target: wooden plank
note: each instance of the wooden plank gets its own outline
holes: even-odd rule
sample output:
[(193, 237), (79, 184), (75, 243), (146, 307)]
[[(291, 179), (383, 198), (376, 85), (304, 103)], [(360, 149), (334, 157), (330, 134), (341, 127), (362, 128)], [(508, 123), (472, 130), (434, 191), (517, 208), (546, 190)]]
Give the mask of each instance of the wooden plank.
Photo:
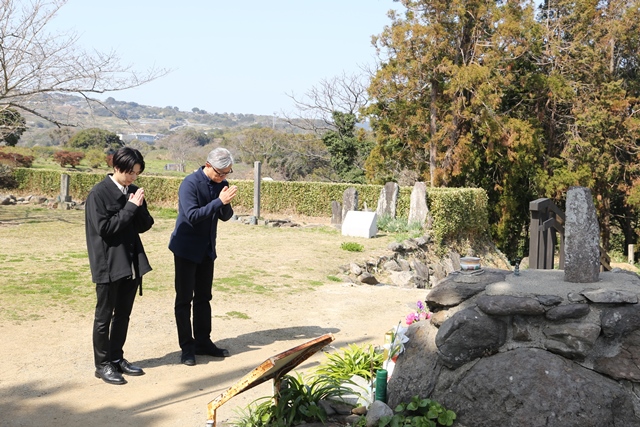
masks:
[(278, 383), (281, 377), (330, 343), (335, 339), (332, 334), (325, 334), (272, 357), (263, 362), (217, 397), (208, 403), (207, 410), (207, 426), (211, 426), (215, 427), (216, 419), (216, 409), (233, 397), (262, 383), (274, 378), (274, 383)]

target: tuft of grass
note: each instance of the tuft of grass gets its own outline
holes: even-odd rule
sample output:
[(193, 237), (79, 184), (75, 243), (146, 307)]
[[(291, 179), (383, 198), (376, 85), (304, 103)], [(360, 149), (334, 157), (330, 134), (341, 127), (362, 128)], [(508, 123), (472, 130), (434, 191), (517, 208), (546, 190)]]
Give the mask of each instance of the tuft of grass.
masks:
[(364, 246), (358, 243), (354, 242), (343, 242), (341, 245), (341, 249), (351, 252), (361, 252), (364, 250)]
[(243, 273), (232, 276), (214, 279), (213, 287), (216, 291), (223, 292), (236, 292), (262, 294), (268, 293), (272, 291), (265, 286), (256, 283), (251, 275)]
[(88, 261), (88, 252), (84, 251), (86, 252), (71, 253), (67, 253), (66, 252), (65, 257), (69, 258), (78, 259), (87, 259)]
[(336, 282), (341, 282), (343, 281), (339, 278), (333, 275), (330, 275), (326, 277), (329, 281)]
[(150, 206), (149, 209), (151, 215), (156, 219), (177, 219), (177, 209), (173, 208), (157, 207)]
[(250, 316), (245, 313), (240, 312), (236, 311), (232, 311), (225, 313), (229, 318), (242, 319), (250, 319)]

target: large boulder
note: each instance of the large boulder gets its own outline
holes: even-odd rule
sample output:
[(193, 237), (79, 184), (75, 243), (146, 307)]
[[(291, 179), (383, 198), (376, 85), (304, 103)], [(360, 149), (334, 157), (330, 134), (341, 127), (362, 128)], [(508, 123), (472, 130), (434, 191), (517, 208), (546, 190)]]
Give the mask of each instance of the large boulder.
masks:
[(416, 395), (436, 400), (457, 414), (456, 427), (504, 426), (587, 427), (593, 426), (640, 427), (640, 306), (636, 303), (640, 292), (640, 277), (626, 273), (612, 272), (601, 273), (599, 283), (586, 285), (566, 282), (562, 270), (523, 270), (520, 277), (505, 271), (487, 271), (482, 279), (453, 273), (429, 292), (426, 299), (432, 312), (431, 320), (420, 321), (408, 327), (406, 349), (398, 358), (388, 385), (388, 404), (392, 408)]

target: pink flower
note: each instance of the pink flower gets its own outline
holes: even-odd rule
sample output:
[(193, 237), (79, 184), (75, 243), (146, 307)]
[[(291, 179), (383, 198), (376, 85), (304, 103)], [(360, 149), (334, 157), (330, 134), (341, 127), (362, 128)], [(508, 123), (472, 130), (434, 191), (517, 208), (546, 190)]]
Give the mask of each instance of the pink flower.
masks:
[(420, 320), (420, 319), (417, 313), (413, 312), (414, 313), (409, 313), (406, 317), (406, 324), (409, 325)]
[(422, 301), (417, 301), (417, 311), (411, 313), (406, 316), (406, 324), (409, 325), (419, 321), (429, 319), (431, 318), (431, 314), (427, 308)]

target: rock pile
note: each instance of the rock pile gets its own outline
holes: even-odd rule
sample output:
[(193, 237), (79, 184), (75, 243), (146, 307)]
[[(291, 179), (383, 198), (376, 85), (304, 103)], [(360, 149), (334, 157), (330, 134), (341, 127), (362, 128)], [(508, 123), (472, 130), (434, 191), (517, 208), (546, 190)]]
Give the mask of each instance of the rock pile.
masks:
[(410, 326), (407, 335), (410, 339), (398, 360), (388, 388), (389, 406), (408, 401), (414, 395), (434, 399), (458, 414), (456, 425), (461, 427), (506, 426), (592, 427), (599, 426), (640, 426), (640, 304), (640, 276), (622, 270), (600, 273), (600, 282), (580, 284), (563, 281), (563, 270), (523, 270), (519, 277), (506, 270), (486, 269), (484, 274), (473, 275), (460, 272), (450, 275), (427, 293), (426, 302), (433, 314), (430, 321), (420, 321)]
[(289, 219), (259, 219), (254, 216), (248, 215), (235, 215), (232, 217), (232, 221), (237, 221), (244, 224), (251, 225), (259, 225), (271, 227), (293, 228), (302, 227), (298, 224)]
[(59, 196), (55, 198), (49, 198), (45, 196), (31, 195), (21, 197), (17, 197), (11, 194), (6, 195), (0, 195), (0, 205), (43, 205), (51, 209), (82, 209), (84, 206), (84, 202), (78, 202), (74, 201), (66, 202), (62, 202)]
[[(429, 233), (421, 237), (407, 239), (401, 242), (393, 242), (386, 248), (389, 251), (361, 262), (353, 262), (348, 265), (341, 266), (341, 278), (347, 282), (373, 285), (384, 284), (400, 287), (415, 288), (429, 288), (449, 275), (461, 269), (460, 254), (452, 250), (443, 256), (438, 256), (435, 251)], [(483, 247), (481, 257), (484, 265), (502, 268), (509, 268), (507, 260), (495, 249)], [(477, 251), (470, 249), (467, 253), (468, 257), (474, 255)]]

